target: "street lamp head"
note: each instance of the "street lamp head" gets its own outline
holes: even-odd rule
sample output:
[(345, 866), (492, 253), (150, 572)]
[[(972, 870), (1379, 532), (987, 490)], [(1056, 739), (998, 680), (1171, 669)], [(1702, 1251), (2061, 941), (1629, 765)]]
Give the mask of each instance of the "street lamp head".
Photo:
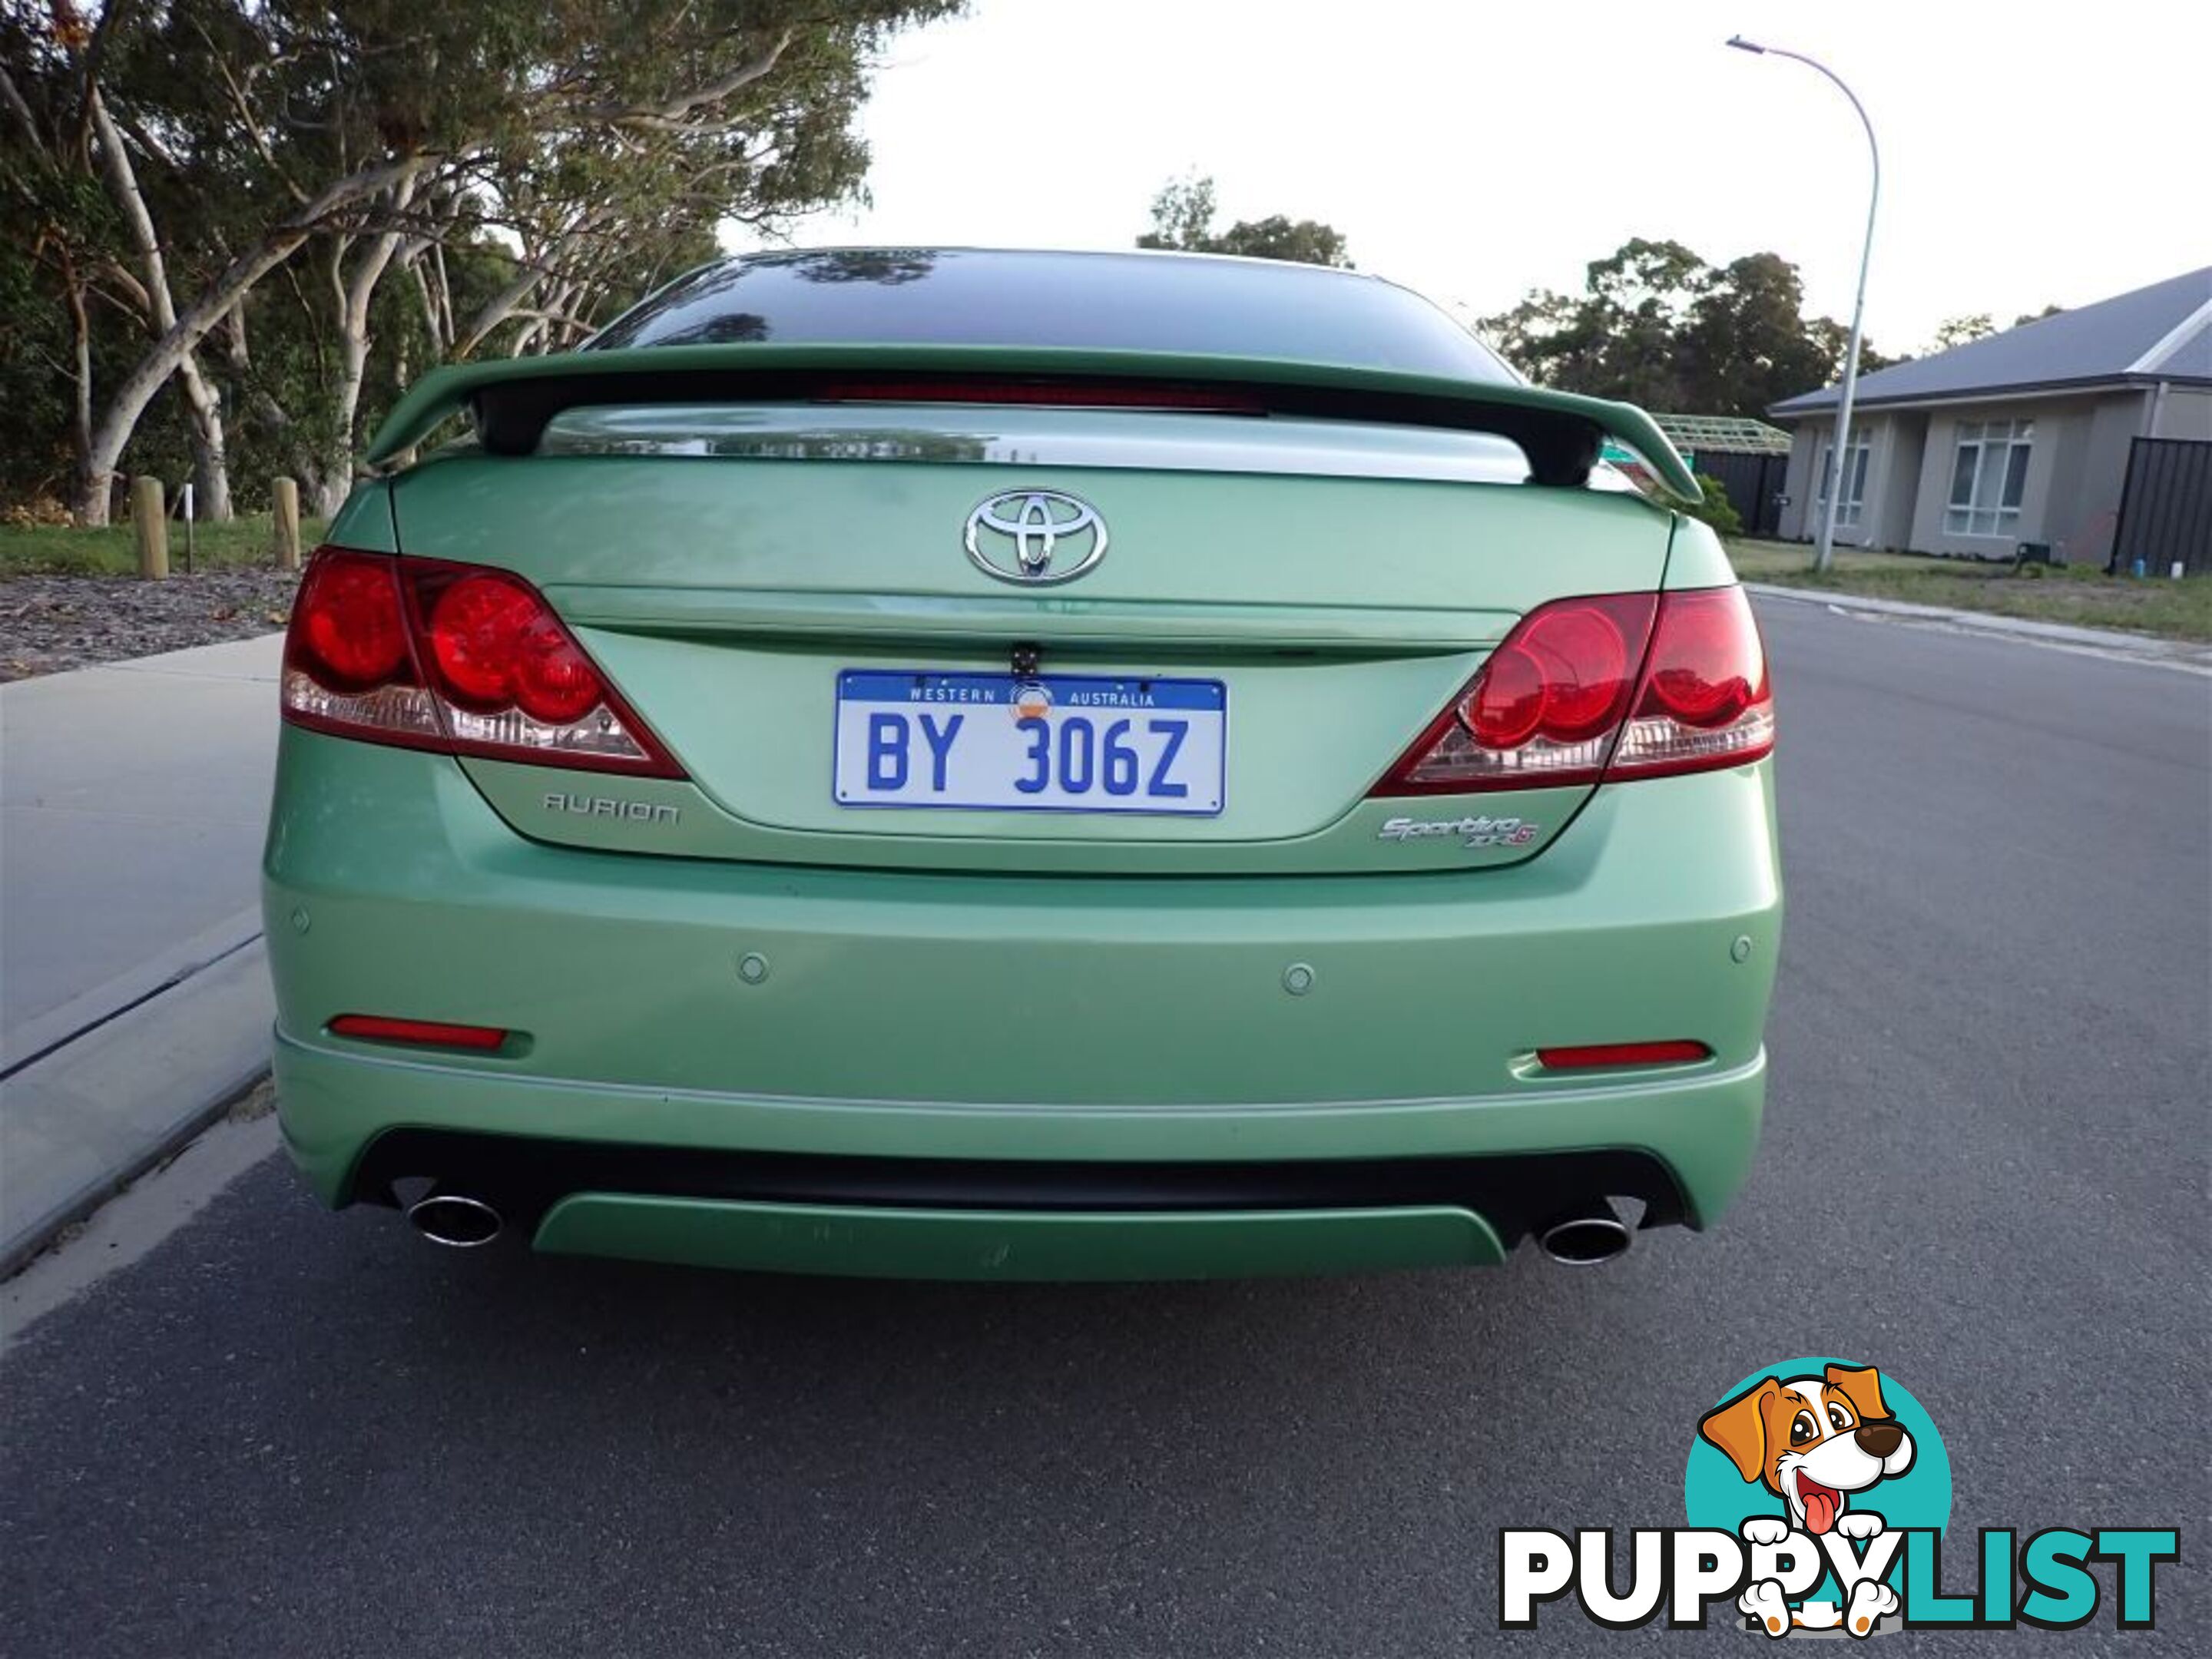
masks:
[(1739, 34), (1732, 37), (1725, 43), (1728, 46), (1755, 54), (1764, 55), (1767, 49), (1760, 45), (1745, 39)]

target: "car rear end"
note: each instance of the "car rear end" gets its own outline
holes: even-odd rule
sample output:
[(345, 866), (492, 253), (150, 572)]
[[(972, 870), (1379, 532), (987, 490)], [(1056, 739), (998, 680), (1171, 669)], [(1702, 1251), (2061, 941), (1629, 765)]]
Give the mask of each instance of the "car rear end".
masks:
[[(974, 1277), (1153, 1277), (1493, 1261), (1532, 1232), (1583, 1257), (1619, 1247), (1618, 1215), (1705, 1225), (1744, 1176), (1756, 1138), (1778, 910), (1765, 673), (1747, 606), (1707, 531), (1589, 471), (1605, 407), (1515, 386), (1444, 319), (1372, 278), (1215, 261), (908, 252), (744, 262), (686, 279), (565, 362), (505, 368), (475, 382), (478, 437), (358, 491), (304, 580), (289, 641), (266, 890), (286, 1141), (325, 1200), (421, 1203), (417, 1224), (459, 1243), (516, 1231), (544, 1249), (751, 1267)], [(398, 413), (385, 448), (414, 439), (435, 399)]]

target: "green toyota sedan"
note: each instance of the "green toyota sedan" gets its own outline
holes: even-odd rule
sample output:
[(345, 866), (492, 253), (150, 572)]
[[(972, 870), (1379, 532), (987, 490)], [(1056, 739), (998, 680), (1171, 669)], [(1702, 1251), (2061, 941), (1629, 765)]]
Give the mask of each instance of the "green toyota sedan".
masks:
[[(1571, 1262), (1617, 1255), (1639, 1226), (1711, 1224), (1746, 1176), (1757, 1139), (1779, 918), (1768, 675), (1753, 616), (1713, 534), (1657, 497), (1697, 498), (1684, 460), (1636, 408), (1530, 387), (1431, 303), (1365, 274), (1190, 255), (884, 249), (780, 253), (714, 264), (663, 288), (571, 354), (443, 368), (401, 400), (302, 584), (289, 631), (264, 892), (284, 1139), (322, 1200), (395, 1206), (430, 1240), (769, 1270), (977, 1279), (1150, 1279), (1498, 1261), (1522, 1239)], [(1640, 459), (1650, 495), (1601, 459), (1608, 442)]]

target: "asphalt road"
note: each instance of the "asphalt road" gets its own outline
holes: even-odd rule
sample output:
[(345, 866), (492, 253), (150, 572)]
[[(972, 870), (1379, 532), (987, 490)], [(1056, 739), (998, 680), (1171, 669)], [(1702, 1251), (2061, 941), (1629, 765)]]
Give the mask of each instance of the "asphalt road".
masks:
[(1936, 1413), (1955, 1468), (1954, 1571), (1970, 1576), (1973, 1528), (2179, 1524), (2185, 1560), (2162, 1571), (2158, 1631), (2120, 1636), (2106, 1607), (2081, 1634), (1910, 1638), (1942, 1651), (2204, 1652), (2208, 995), (2212, 990), (2212, 683), (2177, 672), (1772, 605), (1764, 613), (1779, 674), (1790, 907), (1766, 1141), (1751, 1187), (1715, 1233), (1655, 1235), (1609, 1269), (1564, 1271), (1525, 1253), (1498, 1272), (1150, 1288), (985, 1288), (780, 1280), (426, 1249), (382, 1212), (321, 1213), (274, 1158), (253, 1169), (182, 1231), (33, 1328), (0, 1367), (0, 1646), (15, 1654), (451, 1655), (1017, 1652), (1461, 1654), (1507, 1638), (1526, 1651), (1626, 1652), (1688, 1636), (1603, 1633), (1564, 1607), (1510, 1639), (1494, 1630), (1498, 1527), (1674, 1524), (1694, 1420), (1739, 1376), (1774, 1358), (1833, 1351), (1880, 1364)]

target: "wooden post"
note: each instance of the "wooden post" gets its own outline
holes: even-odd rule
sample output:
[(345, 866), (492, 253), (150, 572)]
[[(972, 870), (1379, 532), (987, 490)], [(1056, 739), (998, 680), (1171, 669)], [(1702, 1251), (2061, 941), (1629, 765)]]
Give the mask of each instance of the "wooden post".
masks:
[(131, 487), (131, 512), (136, 536), (139, 574), (143, 579), (165, 580), (169, 573), (163, 484), (157, 477), (141, 477), (133, 478)]
[(301, 562), (299, 497), (297, 482), (289, 477), (278, 477), (273, 483), (273, 543), (277, 562), (281, 568), (297, 569)]

